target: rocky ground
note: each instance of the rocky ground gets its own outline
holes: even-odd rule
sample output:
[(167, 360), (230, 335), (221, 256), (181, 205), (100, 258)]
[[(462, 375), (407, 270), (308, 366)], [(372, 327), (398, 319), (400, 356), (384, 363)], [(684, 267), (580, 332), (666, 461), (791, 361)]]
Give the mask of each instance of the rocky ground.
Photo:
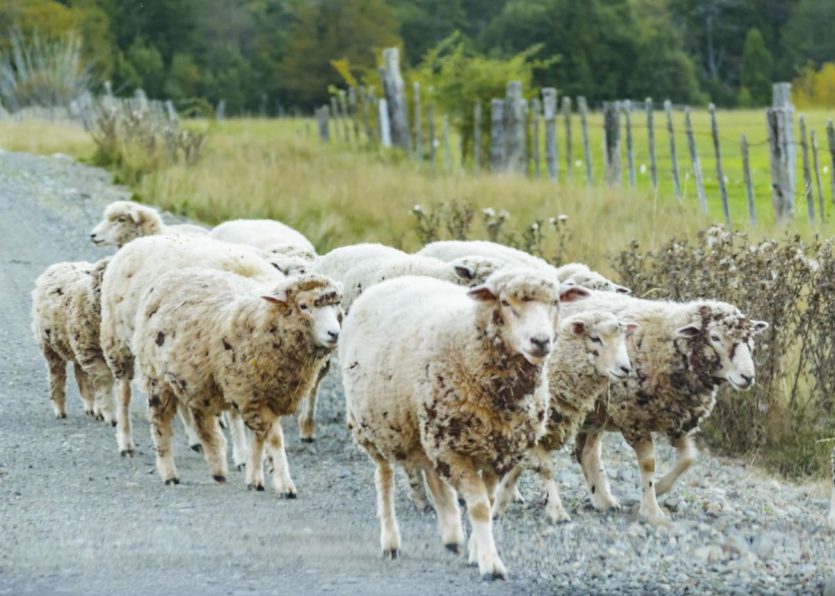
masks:
[[(555, 527), (543, 516), (541, 495), (530, 477), (520, 483), (527, 502), (514, 505), (495, 528), (498, 546), (512, 577), (506, 582), (480, 583), (477, 571), (440, 546), (433, 514), (417, 513), (406, 499), (405, 483), (400, 483), (397, 506), (403, 541), (403, 557), (395, 562), (380, 558), (371, 463), (353, 445), (343, 423), (341, 391), (336, 377), (326, 380), (321, 398), (319, 439), (312, 445), (299, 443), (294, 420), (284, 419), (291, 470), (300, 494), (298, 500), (282, 500), (269, 493), (246, 492), (241, 472), (235, 472), (227, 485), (215, 485), (201, 456), (188, 450), (181, 435), (176, 456), (183, 484), (165, 487), (157, 477), (142, 397), (133, 400), (133, 415), (138, 452), (132, 460), (118, 457), (113, 429), (85, 417), (74, 386), (68, 393), (69, 418), (53, 419), (42, 360), (29, 331), (30, 292), (35, 278), (49, 264), (61, 260), (96, 259), (107, 254), (87, 241), (105, 203), (127, 194), (111, 185), (108, 174), (61, 158), (2, 153), (0, 162), (0, 593), (168, 594), (331, 593), (381, 594), (480, 593), (835, 593), (835, 534), (823, 526), (828, 501), (821, 486), (798, 486), (777, 480), (742, 463), (704, 456), (663, 503), (672, 517), (672, 527), (659, 529), (636, 520), (639, 491), (635, 459), (618, 436), (606, 439), (605, 457), (614, 488), (625, 510), (603, 516), (590, 509), (579, 471), (566, 453), (555, 454), (564, 502), (574, 521)], [(672, 452), (664, 446), (659, 457), (663, 470)]]

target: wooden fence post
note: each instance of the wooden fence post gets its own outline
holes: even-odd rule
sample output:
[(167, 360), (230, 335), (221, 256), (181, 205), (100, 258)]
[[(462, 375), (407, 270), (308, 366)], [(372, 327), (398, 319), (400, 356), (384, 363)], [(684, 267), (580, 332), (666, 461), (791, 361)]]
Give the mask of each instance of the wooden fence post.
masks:
[(818, 146), (815, 131), (811, 130), (811, 143), (813, 159), (813, 165), (815, 177), (819, 208), (820, 219), (822, 223), (825, 221), (824, 202), (823, 198), (819, 163), (818, 152)]
[(835, 204), (835, 127), (832, 120), (830, 118), (827, 122), (827, 134), (831, 165), (830, 163), (831, 196), (831, 201), (834, 206)]
[(386, 97), (381, 97), (378, 103), (379, 123), (381, 142), (382, 146), (388, 148), (392, 146), (391, 128), (390, 127), (388, 103)]
[(730, 226), (731, 222), (729, 208), (727, 191), (723, 169), (722, 170), (720, 147), (718, 131), (718, 126), (716, 116), (716, 108), (714, 104), (710, 102), (709, 110), (711, 121), (711, 131), (715, 155), (715, 161), (721, 200), (725, 219), (726, 225)]
[(645, 109), (647, 122), (648, 138), (648, 143), (651, 179), (653, 190), (657, 191), (658, 182), (657, 177), (657, 169), (655, 147), (654, 127), (653, 118), (653, 106), (652, 99), (648, 97), (645, 100)]
[(540, 136), (539, 131), (540, 125), (541, 105), (538, 98), (533, 98), (531, 108), (532, 116), (532, 148), (533, 170), (534, 175), (538, 178), (541, 174), (540, 151)]
[(742, 159), (743, 161), (743, 169), (744, 181), (746, 189), (747, 202), (749, 215), (749, 219), (752, 224), (756, 224), (756, 210), (749, 161), (747, 136), (743, 134), (740, 141)]
[(225, 119), (226, 103), (225, 99), (220, 99), (217, 105), (215, 114), (218, 121), (222, 121)]
[(367, 88), (366, 92), (365, 101), (364, 118), (369, 145), (375, 145), (379, 140), (379, 116), (378, 101), (374, 87), (372, 86)]
[(383, 49), (384, 69), (383, 85), (389, 117), (389, 122), (391, 134), (391, 140), (394, 145), (411, 153), (411, 137), (408, 119), (408, 109), (404, 87), (404, 83), (401, 75), (399, 63), (399, 49), (395, 47)]
[(436, 149), (434, 108), (434, 104), (430, 101), (427, 106), (428, 140), (427, 138), (429, 149), (429, 161), (434, 169), (436, 162)]
[(630, 100), (625, 100), (623, 103), (623, 112), (625, 116), (627, 155), (629, 184), (632, 189), (636, 189), (636, 178), (634, 154), (631, 120), (632, 105)]
[(330, 138), (329, 129), (329, 109), (327, 105), (323, 105), (315, 111), (315, 116), (317, 123), (319, 137), (322, 142), (329, 142)]
[(343, 135), (346, 142), (350, 143), (351, 139), (351, 131), (350, 118), (347, 103), (346, 92), (340, 89), (338, 94), (340, 113), (343, 130)]
[(353, 86), (348, 89), (348, 99), (349, 111), (353, 127), (355, 141), (359, 144), (360, 142), (360, 117), (358, 108), (357, 89)]
[(793, 217), (793, 212), (789, 212), (789, 204), (785, 196), (788, 186), (786, 179), (784, 156), (780, 141), (781, 128), (779, 122), (780, 117), (777, 110), (769, 108), (766, 113), (768, 138), (772, 194), (772, 203), (776, 219), (781, 222)]
[(339, 137), (341, 133), (341, 129), (339, 125), (339, 114), (338, 101), (336, 96), (332, 95), (330, 98), (330, 119), (333, 123), (334, 137), (335, 141)]
[(421, 116), (420, 85), (418, 82), (414, 82), (413, 87), (414, 120), (415, 142), (414, 146), (415, 150), (414, 154), (417, 161), (421, 162), (423, 158), (422, 129)]
[(492, 172), (501, 172), (504, 168), (504, 149), (505, 145), (504, 122), (504, 101), (500, 99), (491, 99), (491, 134), (490, 157), (490, 167)]
[(809, 222), (813, 223), (815, 219), (815, 208), (810, 165), (805, 117), (801, 114), (799, 117), (799, 124), (800, 142), (802, 153), (802, 167), (804, 183), (804, 188), (803, 192), (807, 205), (807, 213)]
[(590, 146), (588, 132), (588, 109), (585, 97), (579, 96), (577, 100), (580, 117), (581, 129), (584, 157), (584, 162), (586, 174), (586, 181), (588, 186), (592, 186), (592, 167)]
[(681, 202), (682, 198), (682, 194), (680, 182), (674, 133), (672, 113), (672, 105), (670, 100), (665, 100), (664, 107), (666, 115), (668, 136), (669, 136), (671, 162), (672, 166), (672, 173), (674, 185), (674, 193), (677, 200)]
[(524, 151), (525, 137), (522, 98), (522, 88), (520, 80), (507, 83), (505, 105), (506, 150), (505, 159), (505, 170), (524, 174)]
[(689, 151), (691, 159), (691, 165), (695, 181), (699, 206), (703, 212), (707, 213), (707, 200), (704, 188), (701, 167), (694, 135), (692, 127), (690, 107), (685, 107), (685, 128)]
[(772, 107), (778, 111), (778, 125), (781, 130), (779, 140), (782, 146), (783, 158), (786, 169), (785, 175), (787, 175), (786, 182), (788, 184), (786, 197), (792, 207), (790, 209), (792, 216), (795, 212), (796, 174), (796, 154), (797, 150), (793, 130), (794, 108), (791, 102), (791, 84), (785, 82), (772, 84)]
[(557, 90), (552, 87), (542, 88), (543, 114), (544, 114), (545, 134), (545, 152), (546, 166), (549, 178), (554, 181), (558, 181), (559, 176), (558, 169), (558, 150), (556, 129)]
[(475, 172), (479, 172), (481, 168), (481, 125), (482, 118), (481, 103), (478, 101), (475, 102), (473, 114), (473, 166)]
[(566, 140), (565, 145), (566, 175), (566, 181), (571, 180), (572, 174), (572, 149), (571, 126), (571, 98), (568, 96), (563, 96), (562, 101), (562, 114), (564, 119)]
[(620, 107), (619, 102), (604, 102), (603, 106), (604, 122), (604, 149), (606, 176), (606, 181), (608, 185), (612, 186), (620, 183), (621, 179), (620, 162), (620, 136), (619, 115)]
[(444, 148), (444, 164), (446, 173), (451, 171), (451, 151), (449, 139), (449, 122), (448, 115), (444, 114), (442, 118), (442, 132)]

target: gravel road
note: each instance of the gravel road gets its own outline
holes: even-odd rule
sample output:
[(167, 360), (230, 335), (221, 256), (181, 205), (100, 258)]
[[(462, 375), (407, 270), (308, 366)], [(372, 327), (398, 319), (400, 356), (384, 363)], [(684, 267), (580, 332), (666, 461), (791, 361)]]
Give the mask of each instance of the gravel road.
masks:
[[(0, 511), (0, 593), (29, 594), (240, 594), (259, 593), (454, 594), (625, 593), (835, 593), (835, 535), (822, 526), (828, 501), (820, 487), (787, 484), (741, 463), (704, 456), (664, 502), (674, 521), (671, 528), (657, 529), (636, 520), (639, 492), (635, 459), (618, 436), (607, 437), (604, 451), (614, 490), (625, 509), (604, 516), (590, 510), (578, 468), (564, 452), (555, 455), (565, 505), (574, 521), (555, 527), (544, 518), (541, 492), (527, 475), (520, 485), (527, 502), (514, 505), (495, 528), (498, 546), (512, 577), (506, 582), (481, 583), (476, 570), (440, 546), (433, 514), (419, 514), (408, 504), (403, 477), (398, 486), (397, 508), (403, 539), (403, 556), (397, 561), (383, 561), (379, 554), (372, 467), (345, 430), (338, 378), (327, 378), (321, 400), (319, 438), (312, 446), (299, 442), (294, 420), (284, 420), (290, 465), (299, 493), (298, 500), (281, 500), (269, 492), (247, 492), (240, 471), (225, 486), (214, 483), (201, 456), (188, 450), (180, 432), (176, 454), (182, 485), (165, 487), (156, 475), (143, 398), (133, 402), (137, 455), (131, 459), (118, 457), (113, 429), (85, 417), (74, 385), (68, 390), (68, 419), (57, 420), (52, 417), (43, 362), (29, 331), (30, 293), (37, 275), (53, 261), (101, 258), (107, 251), (93, 247), (86, 238), (105, 204), (128, 193), (111, 185), (107, 173), (60, 158), (0, 152)], [(658, 455), (663, 470), (673, 454), (664, 446)]]

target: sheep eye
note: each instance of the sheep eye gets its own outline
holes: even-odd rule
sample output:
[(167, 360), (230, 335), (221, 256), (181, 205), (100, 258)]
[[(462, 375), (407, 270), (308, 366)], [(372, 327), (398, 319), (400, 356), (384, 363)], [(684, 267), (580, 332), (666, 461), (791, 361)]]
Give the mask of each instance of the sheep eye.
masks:
[(309, 310), (309, 308), (307, 304), (300, 304), (299, 306), (300, 310), (305, 311)]
[(711, 335), (711, 341), (718, 343), (720, 340), (719, 336), (714, 334), (715, 335)]
[(123, 223), (127, 220), (126, 219), (125, 217), (119, 217), (116, 222)]
[(602, 345), (603, 342), (602, 341), (599, 337), (593, 336), (592, 337), (591, 335), (590, 340), (594, 343)]
[(503, 299), (501, 301), (501, 305), (505, 307), (509, 307), (510, 305), (510, 304), (507, 300)]

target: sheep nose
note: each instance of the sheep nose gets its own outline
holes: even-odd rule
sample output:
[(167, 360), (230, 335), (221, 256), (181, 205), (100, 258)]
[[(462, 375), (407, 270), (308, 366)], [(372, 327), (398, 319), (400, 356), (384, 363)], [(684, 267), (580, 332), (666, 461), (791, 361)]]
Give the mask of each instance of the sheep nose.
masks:
[(331, 340), (335, 342), (338, 340), (339, 335), (339, 331), (328, 331), (328, 335)]
[(91, 239), (95, 239), (96, 238), (96, 234), (95, 233), (91, 233), (90, 235)]
[(744, 380), (745, 384), (746, 387), (750, 387), (754, 382), (754, 377), (752, 374), (751, 376), (743, 374), (740, 374), (740, 377)]
[(625, 375), (629, 375), (632, 371), (632, 367), (630, 366), (622, 365), (619, 367), (620, 371), (624, 373)]
[(547, 354), (550, 350), (550, 346), (551, 342), (550, 338), (532, 337), (529, 342), (535, 347), (537, 353), (542, 354)]

